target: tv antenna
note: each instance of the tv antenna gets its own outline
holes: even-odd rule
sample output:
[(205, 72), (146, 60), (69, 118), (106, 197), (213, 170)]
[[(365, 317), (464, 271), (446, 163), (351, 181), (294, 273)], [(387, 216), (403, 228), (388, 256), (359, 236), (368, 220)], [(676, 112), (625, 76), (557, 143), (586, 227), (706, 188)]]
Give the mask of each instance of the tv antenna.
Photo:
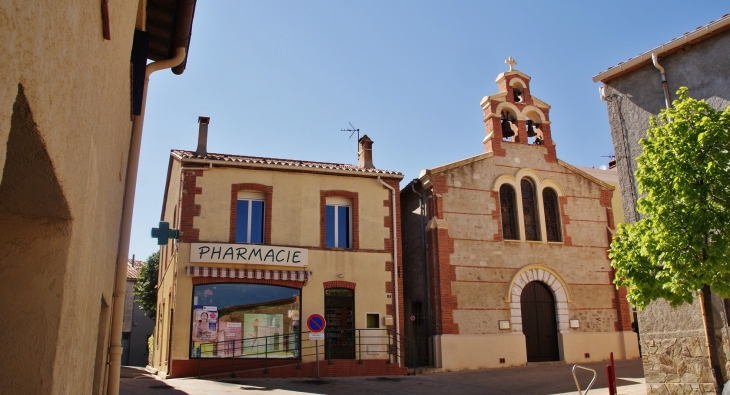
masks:
[[(355, 128), (351, 123), (352, 122), (348, 122), (351, 128), (349, 129), (341, 129), (341, 131), (351, 132), (350, 133), (349, 139), (356, 133), (357, 133), (358, 141), (359, 143), (360, 137), (359, 131), (360, 132), (359, 128)], [(358, 148), (358, 161), (359, 159), (360, 153)]]
[(341, 131), (351, 132), (349, 138), (351, 138), (354, 134), (356, 131), (358, 135), (358, 142), (360, 138), (359, 131), (360, 133), (360, 130), (355, 128), (350, 122), (348, 122), (351, 128), (352, 129), (341, 129)]

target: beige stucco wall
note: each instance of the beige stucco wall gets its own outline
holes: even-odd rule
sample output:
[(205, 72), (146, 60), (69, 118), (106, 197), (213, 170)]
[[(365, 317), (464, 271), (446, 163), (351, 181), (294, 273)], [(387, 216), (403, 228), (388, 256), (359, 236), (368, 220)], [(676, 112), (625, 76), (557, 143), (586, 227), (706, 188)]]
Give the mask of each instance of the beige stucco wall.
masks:
[[(231, 185), (241, 183), (254, 183), (273, 186), (271, 244), (308, 248), (308, 266), (304, 268), (270, 265), (207, 263), (190, 263), (190, 243), (180, 243), (176, 252), (169, 251), (170, 267), (162, 271), (158, 305), (172, 289), (174, 313), (172, 360), (189, 359), (193, 282), (184, 270), (188, 265), (246, 269), (287, 270), (309, 270), (312, 274), (301, 290), (302, 321), (312, 313), (324, 314), (324, 281), (346, 281), (356, 283), (355, 296), (355, 328), (366, 328), (366, 313), (379, 313), (381, 318), (380, 326), (384, 329), (383, 318), (392, 316), (385, 307), (393, 301), (386, 289), (386, 283), (392, 281), (392, 272), (386, 270), (386, 262), (392, 262), (392, 253), (385, 250), (385, 241), (392, 234), (385, 221), (392, 209), (383, 203), (390, 198), (390, 191), (373, 177), (340, 176), (311, 173), (244, 169), (238, 168), (215, 168), (205, 171), (196, 180), (196, 186), (202, 189), (202, 193), (196, 196), (195, 203), (201, 206), (200, 216), (194, 218), (194, 227), (200, 230), (199, 241), (229, 243), (231, 199)], [(320, 249), (320, 190), (342, 190), (358, 193), (359, 207), (359, 246), (362, 251)], [(172, 165), (164, 219), (172, 223), (178, 198), (180, 164), (175, 160)], [(154, 361), (156, 369), (163, 373), (169, 371), (165, 360), (170, 318), (166, 316), (159, 331), (160, 340)], [(369, 353), (363, 347), (363, 359), (387, 359), (387, 348), (383, 347)], [(303, 362), (313, 361), (315, 357), (305, 350)], [(302, 348), (315, 344), (304, 337)], [(374, 343), (387, 341), (370, 339)]]
[[(434, 365), (447, 371), (453, 371), (467, 369), (477, 369), (519, 366), (525, 365), (527, 361), (526, 357), (525, 336), (520, 333), (510, 333), (506, 334), (478, 335), (440, 335), (434, 336)], [(505, 362), (500, 364), (500, 358), (504, 358)]]
[[(5, 301), (16, 299), (23, 302), (25, 309), (17, 310), (13, 303), (3, 303), (2, 316), (15, 315), (14, 319), (0, 321), (4, 353), (14, 356), (0, 361), (0, 392), (4, 394), (22, 393), (67, 394), (92, 393), (101, 307), (104, 302), (111, 307), (121, 207), (131, 126), (130, 107), (130, 55), (138, 0), (109, 1), (112, 41), (103, 40), (100, 3), (78, 0), (42, 1), (8, 0), (0, 3), (0, 28), (3, 38), (0, 42), (0, 82), (0, 179), (6, 167), (7, 143), (11, 130), (11, 118), (20, 83), (23, 87), (35, 126), (44, 143), (71, 216), (61, 230), (68, 238), (59, 245), (50, 237), (39, 242), (40, 233), (32, 232), (25, 245), (39, 252), (33, 255), (13, 255), (7, 244), (0, 245), (4, 253), (0, 260), (0, 293)], [(0, 225), (0, 233), (21, 234), (33, 224), (27, 220), (16, 223), (5, 218)], [(107, 326), (111, 315), (107, 313), (101, 325)], [(103, 355), (100, 366), (103, 372), (107, 356)], [(101, 351), (106, 353), (106, 344), (101, 344)], [(21, 310), (29, 313), (16, 315)]]
[[(637, 336), (635, 332), (621, 331), (599, 333), (595, 332), (569, 333), (563, 333), (559, 334), (559, 342), (561, 346), (562, 360), (568, 363), (576, 363), (598, 361), (606, 360), (612, 351), (614, 354), (614, 359), (635, 359), (640, 357), (639, 353)], [(587, 358), (585, 354), (590, 354)]]
[(231, 169), (214, 169), (215, 175), (210, 177), (211, 171), (206, 171), (202, 177), (198, 177), (197, 186), (202, 188), (202, 194), (196, 196), (196, 203), (201, 205), (201, 216), (194, 218), (194, 227), (200, 230), (200, 240), (215, 242), (229, 242), (231, 185), (244, 182), (261, 184), (273, 186), (272, 201), (272, 223), (279, 224), (287, 222), (287, 226), (272, 226), (271, 232), (272, 243), (276, 245), (319, 246), (320, 236), (318, 231), (320, 219), (320, 190), (344, 190), (357, 193), (360, 201), (360, 249), (382, 250), (389, 231), (383, 224), (383, 218), (389, 208), (383, 206), (383, 201), (389, 198), (389, 193), (375, 178), (351, 177), (342, 177), (327, 175), (286, 172)]

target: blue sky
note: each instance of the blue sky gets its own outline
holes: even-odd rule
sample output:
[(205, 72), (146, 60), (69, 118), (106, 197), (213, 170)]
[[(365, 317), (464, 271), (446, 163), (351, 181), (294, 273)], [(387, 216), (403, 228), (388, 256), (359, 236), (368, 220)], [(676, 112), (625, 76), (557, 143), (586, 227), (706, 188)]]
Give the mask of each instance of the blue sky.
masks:
[(170, 148), (195, 150), (197, 143), (197, 117), (211, 116), (208, 145), (210, 152), (346, 163), (357, 163), (356, 138), (340, 131), (351, 123), (374, 140), (373, 156), (376, 167), (404, 172), (403, 187), (422, 170), (483, 152), (484, 126), (479, 102), (483, 96), (496, 93), (495, 76), (509, 68), (503, 62), (510, 55), (518, 61), (517, 69), (531, 76), (531, 93), (551, 105), (551, 129), (559, 158), (577, 166), (599, 166), (606, 163), (612, 147), (605, 106), (591, 77), (595, 74), (718, 18), (730, 10), (724, 1), (557, 1), (308, 1), (215, 1), (198, 1), (187, 69), (180, 77), (166, 70), (153, 74), (150, 81), (130, 253), (143, 260), (158, 248), (149, 231), (159, 222)]

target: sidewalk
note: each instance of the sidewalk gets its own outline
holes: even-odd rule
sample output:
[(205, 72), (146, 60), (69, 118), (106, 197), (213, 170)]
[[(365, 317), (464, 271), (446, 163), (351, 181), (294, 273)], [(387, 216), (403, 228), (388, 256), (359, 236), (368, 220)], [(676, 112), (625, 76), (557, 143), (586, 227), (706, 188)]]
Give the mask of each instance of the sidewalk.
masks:
[[(387, 394), (460, 395), (478, 395), (490, 394), (501, 395), (576, 395), (577, 391), (571, 372), (572, 365), (558, 363), (540, 366), (434, 373), (411, 376), (327, 378), (323, 380), (309, 379), (249, 379), (243, 378), (215, 381), (191, 379), (180, 379), (158, 380), (141, 368), (123, 367), (120, 395), (151, 395), (155, 394), (176, 395), (226, 395), (231, 394), (276, 395), (335, 394), (360, 395)], [(616, 361), (619, 395), (646, 395), (641, 360)], [(608, 395), (605, 375), (599, 375), (593, 388), (588, 395)], [(605, 362), (584, 365), (600, 372), (605, 369)], [(579, 376), (581, 388), (585, 388), (591, 377), (591, 374)]]

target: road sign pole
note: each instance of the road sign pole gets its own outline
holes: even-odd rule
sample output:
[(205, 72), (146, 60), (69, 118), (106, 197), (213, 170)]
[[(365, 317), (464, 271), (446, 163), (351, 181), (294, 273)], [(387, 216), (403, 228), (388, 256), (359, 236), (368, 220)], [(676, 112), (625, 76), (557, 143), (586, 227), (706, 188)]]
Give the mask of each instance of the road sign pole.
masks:
[(317, 377), (318, 380), (321, 379), (320, 376), (320, 370), (318, 354), (318, 340), (315, 340), (316, 359), (316, 363)]

